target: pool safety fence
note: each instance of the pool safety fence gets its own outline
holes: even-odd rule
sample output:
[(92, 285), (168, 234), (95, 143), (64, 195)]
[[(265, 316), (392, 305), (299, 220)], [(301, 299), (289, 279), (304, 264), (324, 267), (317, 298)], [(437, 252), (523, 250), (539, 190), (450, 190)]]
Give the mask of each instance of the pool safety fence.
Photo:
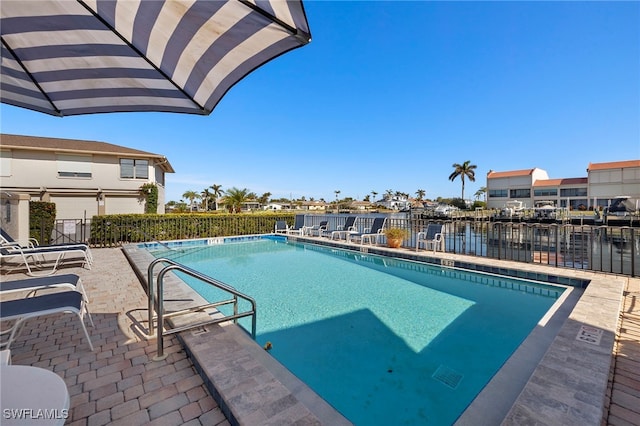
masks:
[[(586, 225), (480, 221), (423, 219), (401, 214), (359, 214), (356, 223), (358, 232), (370, 227), (376, 216), (387, 216), (386, 227), (406, 228), (410, 236), (403, 241), (404, 249), (415, 249), (417, 233), (425, 230), (429, 223), (443, 223), (444, 251), (450, 253), (546, 265), (564, 268), (604, 272), (635, 277), (640, 276), (640, 228), (623, 226)], [(65, 235), (65, 231), (74, 232), (73, 241), (87, 242), (96, 247), (113, 247), (132, 242), (143, 242), (161, 245), (168, 241), (205, 238), (215, 243), (225, 242), (221, 237), (254, 235), (273, 233), (276, 220), (285, 220), (291, 227), (295, 219), (295, 213), (278, 214), (172, 215), (124, 215), (95, 217), (91, 220), (79, 220), (65, 224), (56, 222), (56, 233), (59, 239)], [(304, 214), (305, 226), (313, 226), (327, 220), (329, 230), (339, 229), (345, 222), (348, 214)]]

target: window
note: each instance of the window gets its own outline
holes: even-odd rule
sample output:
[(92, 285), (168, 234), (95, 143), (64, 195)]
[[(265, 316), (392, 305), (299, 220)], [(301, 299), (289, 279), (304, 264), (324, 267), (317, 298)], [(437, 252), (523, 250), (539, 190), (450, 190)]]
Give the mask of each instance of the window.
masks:
[(521, 198), (530, 198), (531, 194), (530, 196), (531, 190), (529, 189), (514, 189), (510, 190), (510, 198), (514, 199)]
[(148, 179), (149, 174), (148, 171), (148, 160), (134, 159), (120, 159), (120, 177), (124, 179)]
[(534, 189), (534, 196), (538, 197), (549, 196), (556, 196), (558, 195), (557, 188), (544, 188), (540, 189)]
[(560, 192), (561, 197), (583, 196), (587, 196), (587, 188), (568, 188), (566, 189), (561, 189)]
[(489, 190), (488, 193), (489, 198), (507, 198), (508, 194), (506, 189), (496, 189), (494, 190)]
[(92, 178), (92, 156), (72, 155), (67, 155), (57, 154), (58, 177), (85, 178)]

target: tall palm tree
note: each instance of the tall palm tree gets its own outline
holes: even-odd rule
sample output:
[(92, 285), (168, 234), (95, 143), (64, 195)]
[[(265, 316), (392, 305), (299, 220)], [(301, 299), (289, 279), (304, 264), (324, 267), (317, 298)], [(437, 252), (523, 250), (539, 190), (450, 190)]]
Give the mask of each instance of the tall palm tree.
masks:
[(214, 199), (215, 210), (218, 210), (218, 199), (225, 191), (222, 190), (222, 185), (213, 184), (213, 185), (209, 187), (212, 191), (211, 195)]
[(338, 209), (338, 195), (339, 195), (341, 191), (339, 190), (334, 190), (334, 191), (336, 198), (336, 209)]
[(417, 198), (419, 201), (422, 201), (424, 196), (426, 195), (426, 191), (422, 189), (418, 189), (416, 192)]
[(372, 190), (371, 192), (372, 198), (373, 196), (373, 201), (371, 202), (375, 202), (376, 201), (376, 197), (378, 194), (376, 191)]
[(463, 201), (464, 199), (465, 177), (468, 177), (471, 182), (475, 182), (475, 170), (478, 166), (470, 164), (470, 159), (461, 164), (455, 163), (451, 166), (454, 168), (454, 172), (449, 175), (449, 180), (453, 181), (459, 176), (461, 180), (462, 184), (462, 190), (461, 197)]
[(239, 213), (241, 210), (243, 204), (249, 199), (251, 194), (247, 188), (240, 189), (233, 187), (226, 191), (226, 205), (231, 213)]
[(193, 211), (193, 204), (194, 200), (200, 198), (201, 196), (197, 192), (190, 190), (188, 190), (183, 193), (182, 197), (189, 200), (190, 204), (190, 211)]

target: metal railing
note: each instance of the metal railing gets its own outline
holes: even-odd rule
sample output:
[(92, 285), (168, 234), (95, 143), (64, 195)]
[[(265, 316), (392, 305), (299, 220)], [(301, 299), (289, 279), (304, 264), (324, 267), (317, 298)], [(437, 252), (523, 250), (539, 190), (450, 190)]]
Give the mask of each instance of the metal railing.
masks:
[[(305, 226), (318, 225), (323, 220), (329, 220), (328, 229), (334, 229), (343, 225), (347, 216), (354, 215), (358, 217), (356, 224), (360, 230), (371, 225), (376, 216), (387, 216), (386, 227), (401, 227), (411, 232), (402, 245), (406, 248), (414, 248), (417, 233), (424, 230), (429, 222), (443, 223), (444, 227), (446, 252), (563, 267), (629, 275), (635, 277), (640, 275), (640, 227), (585, 224), (512, 222), (491, 221), (487, 215), (469, 219), (453, 218), (449, 219), (416, 217), (402, 213), (388, 214), (362, 213), (344, 214), (305, 214)], [(167, 240), (267, 233), (272, 232), (276, 220), (286, 220), (289, 225), (293, 224), (295, 212), (272, 215), (242, 215), (213, 217), (203, 216), (172, 218), (156, 215), (148, 219), (143, 217), (117, 224), (103, 218), (93, 218), (91, 237), (88, 236), (89, 221), (80, 221), (75, 225), (78, 230), (76, 241), (91, 241), (94, 246), (117, 246), (124, 242), (146, 242)], [(64, 227), (64, 223), (57, 223), (55, 228)]]
[[(403, 241), (403, 248), (415, 249), (417, 233), (425, 230), (429, 223), (442, 223), (446, 252), (451, 253), (530, 263), (535, 263), (558, 267), (612, 273), (635, 277), (640, 275), (640, 228), (623, 226), (584, 225), (555, 223), (497, 222), (486, 220), (456, 220), (404, 218), (397, 215), (388, 215), (385, 227), (403, 228), (409, 231), (409, 237)], [(305, 219), (305, 226), (316, 225), (324, 220), (328, 221), (328, 229), (335, 229), (343, 224), (347, 215), (308, 215)], [(370, 225), (376, 215), (360, 214), (356, 223), (360, 230)]]
[[(254, 299), (240, 292), (226, 284), (169, 259), (160, 258), (151, 262), (148, 267), (148, 309), (149, 335), (156, 333), (157, 341), (157, 353), (153, 360), (161, 360), (165, 358), (163, 343), (163, 336), (201, 327), (205, 325), (232, 321), (237, 324), (237, 319), (252, 316), (251, 336), (255, 339), (256, 333), (256, 303)], [(217, 288), (232, 295), (230, 299), (215, 302), (166, 313), (164, 307), (164, 276), (171, 271), (179, 271)], [(199, 312), (203, 312), (207, 309), (215, 308), (229, 304), (233, 304), (233, 315), (224, 315), (219, 311), (219, 316), (207, 320), (180, 326), (176, 326), (165, 331), (164, 326), (165, 319), (174, 318), (178, 316)], [(244, 312), (238, 312), (238, 299), (242, 299), (250, 303), (251, 309)], [(154, 267), (159, 264), (168, 264), (157, 274), (155, 292), (153, 283)]]

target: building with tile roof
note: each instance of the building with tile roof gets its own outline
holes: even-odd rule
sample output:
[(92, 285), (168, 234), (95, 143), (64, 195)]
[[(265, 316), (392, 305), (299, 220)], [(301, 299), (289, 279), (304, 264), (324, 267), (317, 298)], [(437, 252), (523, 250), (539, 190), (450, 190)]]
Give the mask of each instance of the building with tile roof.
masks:
[(145, 198), (141, 196), (140, 189), (144, 184), (155, 184), (158, 189), (158, 213), (164, 213), (165, 195), (165, 174), (175, 172), (165, 156), (103, 142), (4, 134), (0, 134), (0, 187), (3, 192), (29, 194), (31, 200), (47, 201), (56, 203), (57, 219), (79, 219), (90, 218), (95, 215), (145, 212)]
[(576, 209), (584, 209), (603, 208), (609, 206), (613, 200), (621, 196), (625, 196), (636, 199), (640, 197), (640, 160), (625, 160), (625, 161), (594, 163), (589, 164), (586, 177), (560, 178), (550, 179), (545, 170), (537, 168), (499, 172), (490, 170), (487, 174), (487, 208), (503, 208), (507, 202), (520, 201), (527, 207), (534, 207), (538, 204), (546, 204), (550, 202), (557, 207)]

